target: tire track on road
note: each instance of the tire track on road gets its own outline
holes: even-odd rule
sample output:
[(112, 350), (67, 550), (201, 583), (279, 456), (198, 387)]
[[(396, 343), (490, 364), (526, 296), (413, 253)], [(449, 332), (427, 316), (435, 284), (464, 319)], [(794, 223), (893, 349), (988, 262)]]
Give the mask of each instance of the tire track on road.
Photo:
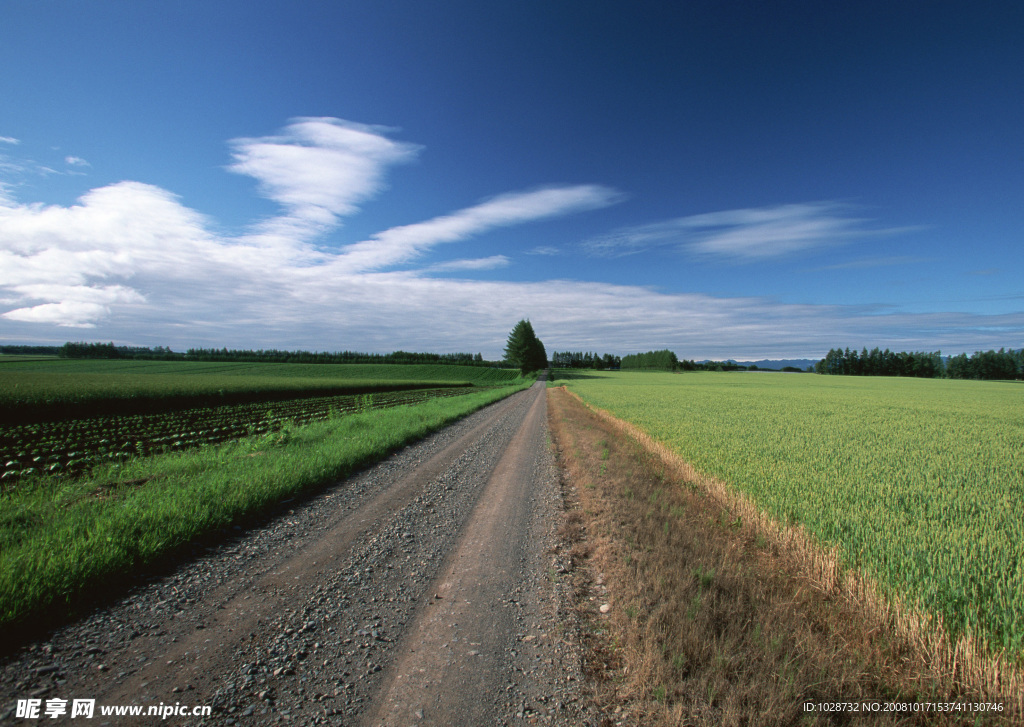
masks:
[(537, 453), (545, 447), (546, 402), (541, 390), (488, 481), (482, 495), (429, 598), (401, 646), (401, 652), (379, 693), (376, 711), (366, 722), (373, 725), (424, 724), (495, 724), (497, 704), (483, 696), (500, 694), (503, 679), (508, 679), (506, 654), (517, 630), (515, 616), (508, 594), (522, 581), (523, 550), (528, 547), (530, 497), (534, 488), (548, 484), (538, 481)]

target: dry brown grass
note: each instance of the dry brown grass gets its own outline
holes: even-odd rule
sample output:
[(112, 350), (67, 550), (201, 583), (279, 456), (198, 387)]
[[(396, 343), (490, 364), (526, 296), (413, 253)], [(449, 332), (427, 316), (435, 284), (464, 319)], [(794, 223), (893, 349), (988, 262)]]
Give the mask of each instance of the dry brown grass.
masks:
[[(847, 598), (829, 577), (829, 556), (795, 552), (809, 545), (765, 536), (753, 518), (729, 509), (695, 476), (691, 476), (609, 420), (589, 410), (562, 389), (550, 389), (549, 423), (566, 479), (579, 507), (568, 514), (561, 533), (569, 544), (577, 604), (588, 628), (588, 671), (596, 699), (610, 724), (669, 725), (949, 724), (1008, 722), (1008, 716), (925, 713), (877, 714), (804, 711), (804, 702), (829, 703), (968, 701), (968, 697), (923, 670), (914, 645), (874, 618), (867, 618), (861, 600)], [(598, 610), (604, 602), (612, 606), (606, 615)], [(820, 568), (806, 568), (808, 558)]]

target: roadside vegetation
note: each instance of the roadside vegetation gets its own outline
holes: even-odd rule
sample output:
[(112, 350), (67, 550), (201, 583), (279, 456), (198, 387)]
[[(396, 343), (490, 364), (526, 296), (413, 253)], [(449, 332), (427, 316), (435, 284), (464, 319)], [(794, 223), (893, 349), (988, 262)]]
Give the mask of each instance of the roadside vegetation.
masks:
[(1019, 678), (1024, 632), (1024, 526), (1019, 515), (1024, 509), (1024, 452), (1019, 445), (1024, 439), (1024, 390), (1015, 384), (937, 380), (771, 376), (743, 377), (727, 374), (594, 374), (566, 379), (567, 385), (590, 404), (637, 426), (657, 445), (718, 483), (720, 497), (731, 501), (739, 523), (753, 523), (805, 554), (806, 565), (826, 592), (841, 592), (870, 605), (927, 655), (934, 672), (947, 674), (984, 694), (1008, 695), (1019, 711), (1022, 685)]
[[(96, 589), (176, 551), (202, 535), (242, 522), (281, 501), (336, 481), (401, 447), (483, 406), (529, 386), (535, 380), (516, 371), (457, 367), (471, 376), (460, 380), (449, 371), (457, 366), (336, 366), (335, 379), (323, 375), (325, 383), (356, 380), (367, 387), (344, 408), (338, 400), (330, 400), (320, 421), (286, 416), (287, 404), (275, 401), (253, 414), (258, 424), (243, 432), (235, 428), (245, 420), (237, 407), (227, 407), (216, 429), (228, 429), (228, 442), (212, 443), (198, 434), (195, 441), (151, 442), (158, 455), (145, 447), (123, 460), (116, 446), (83, 476), (28, 473), (0, 491), (0, 622), (7, 630), (15, 624), (41, 623), (65, 617)], [(245, 364), (249, 369), (224, 370), (232, 364), (206, 364), (206, 374), (187, 370), (190, 362), (61, 361), (56, 364), (100, 367), (103, 373), (64, 369), (68, 381), (81, 384), (83, 377), (106, 377), (114, 388), (128, 380), (135, 387), (161, 387), (177, 377), (179, 386), (208, 387), (210, 374), (221, 382), (238, 381), (237, 391), (287, 391), (289, 364)], [(415, 372), (426, 378), (413, 384), (448, 387), (429, 391), (387, 392), (392, 383), (406, 384)], [(101, 420), (99, 426), (112, 446), (113, 420)], [(37, 456), (53, 456), (49, 450), (64, 445), (50, 439)], [(275, 371), (276, 376), (252, 376), (253, 367)], [(269, 378), (279, 382), (279, 388), (260, 388)], [(311, 365), (326, 374), (332, 365)], [(3, 392), (10, 395), (9, 379), (3, 380)], [(381, 383), (386, 394), (371, 393)], [(103, 367), (129, 365), (117, 372)], [(392, 369), (401, 369), (405, 378), (398, 378)], [(7, 376), (23, 373), (4, 369)]]
[(616, 420), (589, 409), (562, 387), (548, 391), (550, 427), (574, 506), (568, 513), (561, 533), (570, 544), (572, 582), (589, 649), (585, 669), (599, 707), (619, 724), (656, 725), (1011, 724), (1016, 718), (1009, 708), (972, 713), (904, 710), (896, 712), (806, 710), (804, 704), (977, 703), (978, 697), (951, 680), (932, 676), (910, 643), (889, 636), (882, 623), (806, 575), (802, 560), (710, 492), (705, 480), (635, 437)]

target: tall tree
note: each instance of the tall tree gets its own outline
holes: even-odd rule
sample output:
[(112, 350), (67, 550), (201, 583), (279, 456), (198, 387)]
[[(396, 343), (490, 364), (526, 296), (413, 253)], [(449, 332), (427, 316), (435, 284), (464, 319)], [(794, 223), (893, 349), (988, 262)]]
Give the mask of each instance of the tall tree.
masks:
[(543, 369), (547, 367), (547, 358), (545, 349), (541, 341), (537, 337), (529, 320), (523, 319), (518, 322), (512, 330), (509, 335), (505, 349), (505, 360), (512, 365), (518, 367), (524, 374)]

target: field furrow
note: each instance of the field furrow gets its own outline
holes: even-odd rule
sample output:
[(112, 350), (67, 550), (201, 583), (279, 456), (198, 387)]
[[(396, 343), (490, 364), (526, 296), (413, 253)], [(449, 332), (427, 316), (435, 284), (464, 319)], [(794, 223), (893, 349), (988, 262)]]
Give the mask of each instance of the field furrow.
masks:
[(415, 403), (434, 398), (464, 395), (476, 389), (459, 387), (354, 395), (346, 395), (194, 408), (161, 413), (95, 417), (67, 421), (39, 422), (0, 427), (0, 477), (5, 486), (11, 486), (17, 479), (35, 474), (77, 475), (97, 464), (170, 451), (180, 451), (279, 430), (288, 423), (300, 425), (375, 408), (387, 408)]

